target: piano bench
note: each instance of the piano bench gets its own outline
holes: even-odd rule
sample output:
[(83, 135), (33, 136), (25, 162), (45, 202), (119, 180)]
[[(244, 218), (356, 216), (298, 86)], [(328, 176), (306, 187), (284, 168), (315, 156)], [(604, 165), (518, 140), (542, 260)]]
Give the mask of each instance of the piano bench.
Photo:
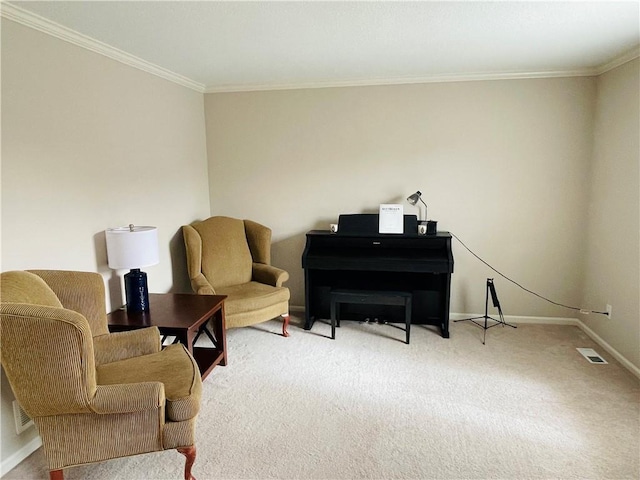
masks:
[(405, 310), (405, 322), (406, 344), (409, 344), (410, 337), (412, 293), (404, 291), (383, 291), (361, 290), (339, 289), (331, 289), (330, 294), (331, 332), (331, 338), (335, 339), (336, 324), (340, 327), (339, 312), (339, 306), (341, 303), (362, 304), (385, 305), (395, 305), (404, 306)]

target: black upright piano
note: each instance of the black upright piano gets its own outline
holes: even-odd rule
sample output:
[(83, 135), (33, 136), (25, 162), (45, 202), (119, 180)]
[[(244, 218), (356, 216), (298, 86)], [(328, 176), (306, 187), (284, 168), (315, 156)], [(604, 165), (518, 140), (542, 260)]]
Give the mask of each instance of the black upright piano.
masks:
[[(426, 324), (440, 327), (442, 337), (449, 338), (450, 287), (454, 264), (451, 246), (451, 236), (447, 231), (429, 235), (418, 235), (417, 218), (413, 215), (404, 215), (404, 234), (379, 234), (378, 214), (359, 214), (354, 215), (339, 215), (338, 232), (315, 230), (307, 232), (302, 264), (305, 274), (305, 329), (311, 329), (315, 320), (319, 318), (330, 319), (329, 292), (333, 289), (341, 289), (407, 291), (412, 293), (412, 324)], [(376, 318), (390, 322), (404, 323), (404, 314), (402, 309), (392, 306), (370, 305), (343, 305), (340, 316), (345, 319)]]

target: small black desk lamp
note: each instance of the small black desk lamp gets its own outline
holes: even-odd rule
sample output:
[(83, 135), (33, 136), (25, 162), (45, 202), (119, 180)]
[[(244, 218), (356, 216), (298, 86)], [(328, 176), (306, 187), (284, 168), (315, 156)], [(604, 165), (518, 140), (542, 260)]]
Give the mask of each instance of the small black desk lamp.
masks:
[(407, 202), (408, 201), (410, 205), (415, 206), (418, 202), (418, 201), (422, 202), (425, 207), (425, 214), (424, 216), (425, 220), (420, 222), (421, 223), (422, 223), (426, 222), (427, 218), (427, 207), (426, 203), (421, 199), (422, 192), (418, 191), (408, 197), (407, 198)]

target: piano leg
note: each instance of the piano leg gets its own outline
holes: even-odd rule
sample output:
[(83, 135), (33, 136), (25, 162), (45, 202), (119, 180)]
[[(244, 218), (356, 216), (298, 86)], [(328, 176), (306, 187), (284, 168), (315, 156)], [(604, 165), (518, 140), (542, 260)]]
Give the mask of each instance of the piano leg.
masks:
[(441, 322), (441, 327), (442, 337), (445, 338), (450, 338), (449, 327), (449, 323), (448, 319), (446, 319)]
[(288, 328), (290, 319), (290, 315), (288, 313), (280, 316), (283, 318), (283, 322), (282, 333), (283, 337), (288, 337), (289, 335)]
[(444, 307), (442, 311), (442, 317), (441, 330), (443, 338), (450, 338), (449, 329), (450, 296), (451, 282), (451, 275), (452, 274), (448, 273), (442, 276), (442, 287), (440, 288), (441, 296), (444, 303)]

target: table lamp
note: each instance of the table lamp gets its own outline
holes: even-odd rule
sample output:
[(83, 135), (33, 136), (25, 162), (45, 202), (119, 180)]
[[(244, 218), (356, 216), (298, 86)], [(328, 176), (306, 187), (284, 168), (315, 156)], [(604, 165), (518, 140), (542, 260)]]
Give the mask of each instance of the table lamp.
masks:
[(427, 219), (427, 207), (426, 203), (421, 199), (422, 192), (418, 191), (408, 197), (407, 198), (407, 202), (408, 201), (410, 205), (415, 206), (418, 202), (418, 201), (422, 202), (425, 207), (424, 221), (420, 221), (420, 223), (425, 223)]
[(127, 227), (110, 228), (106, 230), (106, 242), (109, 267), (113, 269), (131, 269), (124, 277), (127, 312), (143, 312), (149, 310), (147, 274), (139, 269), (143, 267), (154, 265), (159, 263), (157, 228), (150, 226), (136, 226), (132, 224)]
[(419, 231), (428, 235), (435, 235), (437, 232), (437, 222), (427, 220), (427, 205), (421, 198), (422, 192), (418, 191), (408, 197), (407, 196), (407, 201), (414, 207), (418, 202), (418, 201), (422, 202), (425, 207), (424, 221), (419, 221)]

